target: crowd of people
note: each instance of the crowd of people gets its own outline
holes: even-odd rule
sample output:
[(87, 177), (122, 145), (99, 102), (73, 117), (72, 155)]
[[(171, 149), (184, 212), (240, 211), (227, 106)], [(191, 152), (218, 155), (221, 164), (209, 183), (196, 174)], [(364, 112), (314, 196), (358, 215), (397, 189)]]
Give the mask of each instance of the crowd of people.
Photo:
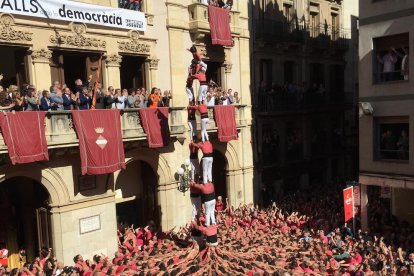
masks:
[[(19, 89), (17, 85), (10, 85), (6, 90), (0, 85), (0, 110), (5, 111), (39, 111), (87, 110), (91, 108), (94, 103), (96, 109), (116, 109), (139, 108), (150, 107), (148, 108), (169, 107), (172, 99), (172, 94), (170, 90), (165, 90), (162, 94), (161, 89), (154, 87), (149, 92), (146, 88), (116, 89), (112, 86), (105, 88), (100, 84), (96, 84), (96, 90), (91, 84), (92, 76), (89, 76), (88, 80), (84, 82), (78, 78), (73, 89), (68, 86), (57, 81), (53, 83), (49, 90), (37, 90), (34, 85), (23, 85), (23, 89)], [(94, 88), (95, 90), (95, 103), (93, 99)], [(0, 84), (3, 77), (4, 76), (0, 75)]]
[(282, 85), (274, 83), (270, 85), (263, 81), (260, 85), (259, 90), (259, 107), (265, 111), (288, 108), (290, 109), (295, 108), (302, 108), (306, 105), (313, 105), (325, 102), (326, 92), (324, 84), (320, 83), (313, 83), (312, 85), (308, 86), (303, 82), (299, 84), (291, 83), (286, 83)]
[(223, 1), (225, 0), (200, 0), (201, 3), (207, 5), (209, 5), (217, 7), (226, 9), (231, 10), (233, 5), (233, 0), (229, 0)]
[[(291, 194), (265, 208), (249, 205), (241, 205), (236, 209), (220, 199), (216, 202), (215, 210), (218, 238), (217, 245), (213, 246), (202, 240), (197, 241), (192, 237), (194, 230), (206, 231), (196, 221), (184, 227), (167, 231), (161, 231), (152, 223), (145, 227), (137, 227), (120, 224), (118, 228), (118, 250), (114, 256), (95, 255), (92, 259), (86, 260), (80, 255), (74, 256), (74, 263), (64, 265), (53, 257), (50, 250), (43, 249), (40, 256), (32, 263), (26, 263), (20, 268), (9, 269), (4, 266), (0, 267), (0, 275), (72, 275), (254, 275), (414, 275), (414, 233), (413, 228), (398, 220), (386, 221), (383, 208), (377, 199), (370, 202), (372, 228), (364, 232), (359, 230), (353, 233), (351, 225), (344, 224), (341, 202), (341, 188), (321, 192), (320, 188), (312, 192)], [(203, 211), (197, 221), (205, 221), (206, 215)]]
[(143, 0), (118, 0), (118, 7), (131, 10), (139, 11), (143, 11)]

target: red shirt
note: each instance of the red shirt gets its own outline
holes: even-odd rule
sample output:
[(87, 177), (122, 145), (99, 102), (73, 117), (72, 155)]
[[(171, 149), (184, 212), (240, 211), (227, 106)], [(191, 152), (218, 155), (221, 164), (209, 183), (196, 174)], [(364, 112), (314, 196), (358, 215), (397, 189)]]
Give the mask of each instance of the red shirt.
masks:
[(215, 208), (217, 212), (218, 211), (219, 213), (219, 211), (223, 211), (224, 207), (224, 206), (223, 202), (221, 202), (217, 201), (216, 204)]
[(198, 188), (203, 194), (210, 194), (214, 192), (214, 184), (210, 182), (209, 182), (205, 184), (200, 184), (192, 183), (191, 186), (192, 187)]
[(200, 149), (202, 150), (203, 154), (209, 154), (213, 153), (213, 148), (212, 144), (208, 141), (206, 141), (203, 143), (201, 142), (197, 144)]
[(208, 113), (208, 109), (206, 105), (204, 104), (200, 104), (198, 107), (199, 112), (200, 114), (207, 113)]

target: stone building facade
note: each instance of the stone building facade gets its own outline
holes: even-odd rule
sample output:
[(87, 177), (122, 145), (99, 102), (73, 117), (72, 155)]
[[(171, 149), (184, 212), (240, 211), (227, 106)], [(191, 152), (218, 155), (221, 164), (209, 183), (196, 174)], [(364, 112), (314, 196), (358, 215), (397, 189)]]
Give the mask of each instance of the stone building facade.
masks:
[[(0, 55), (2, 59), (0, 71), (4, 74), (3, 85), (31, 83), (39, 89), (48, 89), (55, 80), (71, 85), (76, 78), (86, 79), (89, 74), (96, 75), (100, 63), (102, 67), (101, 81), (104, 87), (127, 88), (141, 86), (148, 88), (155, 87), (172, 91), (173, 97), (169, 121), (171, 136), (170, 146), (160, 149), (149, 149), (136, 110), (129, 110), (122, 113), (121, 121), (127, 169), (109, 175), (81, 176), (78, 142), (69, 112), (52, 112), (47, 114), (46, 131), (50, 161), (12, 166), (4, 142), (0, 139), (0, 189), (4, 208), (12, 207), (9, 226), (2, 229), (0, 236), (4, 240), (13, 236), (18, 240), (19, 247), (27, 250), (29, 259), (33, 258), (42, 246), (53, 247), (58, 258), (69, 264), (75, 254), (82, 254), (89, 258), (96, 253), (113, 254), (117, 247), (117, 221), (131, 219), (142, 225), (151, 220), (160, 223), (163, 230), (186, 224), (190, 217), (191, 206), (188, 192), (184, 195), (177, 190), (178, 179), (176, 171), (189, 156), (189, 134), (187, 124), (185, 85), (191, 55), (186, 49), (195, 44), (203, 54), (209, 66), (208, 73), (225, 88), (231, 88), (241, 96), (241, 104), (236, 107), (236, 117), (239, 139), (228, 143), (217, 142), (217, 130), (211, 110), (209, 132), (215, 149), (213, 171), (218, 193), (228, 197), (233, 206), (253, 202), (253, 160), (251, 131), (249, 13), (247, 0), (235, 1), (230, 21), (234, 47), (211, 46), (207, 7), (194, 0), (144, 0), (142, 6), (148, 28), (143, 32), (47, 18), (42, 19), (15, 14), (0, 12)], [(118, 8), (118, 0), (82, 0), (86, 3)]]

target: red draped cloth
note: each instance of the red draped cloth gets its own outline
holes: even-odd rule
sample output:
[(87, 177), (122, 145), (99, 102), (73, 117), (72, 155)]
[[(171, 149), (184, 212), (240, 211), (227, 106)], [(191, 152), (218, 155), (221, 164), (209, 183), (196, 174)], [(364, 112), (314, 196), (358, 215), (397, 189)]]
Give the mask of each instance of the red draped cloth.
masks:
[(112, 173), (121, 169), (125, 169), (125, 161), (120, 119), (120, 110), (114, 109), (106, 110), (72, 110), (72, 115), (76, 131), (78, 135), (81, 161), (81, 165), (82, 175), (88, 174), (93, 175)]
[(139, 113), (141, 120), (141, 124), (144, 130), (147, 135), (148, 142), (150, 148), (157, 148), (164, 147), (168, 145), (170, 140), (170, 134), (168, 121), (169, 111), (169, 107), (165, 107), (161, 108), (143, 108), (139, 109)]
[(49, 160), (47, 143), (45, 133), (45, 112), (8, 112), (6, 113), (0, 113), (0, 124), (4, 140), (7, 146), (10, 158), (13, 165), (17, 163), (28, 163), (38, 161), (47, 161)]
[(230, 27), (230, 19), (229, 10), (226, 9), (209, 6), (208, 9), (210, 27), (211, 31), (212, 45), (233, 46), (233, 44)]
[(218, 129), (218, 138), (220, 142), (228, 142), (232, 140), (237, 140), (238, 138), (235, 117), (235, 109), (234, 105), (215, 105), (214, 108), (214, 113), (216, 122)]

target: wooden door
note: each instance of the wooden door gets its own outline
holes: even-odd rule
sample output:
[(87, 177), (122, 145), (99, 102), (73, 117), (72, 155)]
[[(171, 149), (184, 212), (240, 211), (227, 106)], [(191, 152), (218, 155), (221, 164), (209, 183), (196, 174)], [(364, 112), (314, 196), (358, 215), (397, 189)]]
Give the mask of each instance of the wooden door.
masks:
[(44, 247), (48, 248), (52, 248), (52, 241), (50, 231), (51, 227), (50, 222), (50, 214), (49, 212), (46, 208), (42, 207), (37, 209), (36, 210), (37, 229), (38, 237), (38, 247), (39, 253), (43, 246)]
[(15, 56), (16, 76), (16, 83), (19, 88), (23, 88), (23, 84), (27, 84), (28, 82), (28, 56), (26, 47), (15, 51)]
[(96, 79), (99, 73), (99, 77), (98, 81), (102, 84), (103, 84), (103, 69), (101, 57), (103, 57), (99, 54), (89, 54), (86, 58), (86, 78), (88, 78), (88, 76), (92, 75), (92, 79), (91, 84), (92, 86), (96, 81)]
[(65, 83), (64, 64), (63, 54), (58, 52), (53, 52), (52, 57), (52, 61), (50, 65), (51, 69), (51, 83), (55, 82), (53, 81), (58, 81), (62, 84)]

